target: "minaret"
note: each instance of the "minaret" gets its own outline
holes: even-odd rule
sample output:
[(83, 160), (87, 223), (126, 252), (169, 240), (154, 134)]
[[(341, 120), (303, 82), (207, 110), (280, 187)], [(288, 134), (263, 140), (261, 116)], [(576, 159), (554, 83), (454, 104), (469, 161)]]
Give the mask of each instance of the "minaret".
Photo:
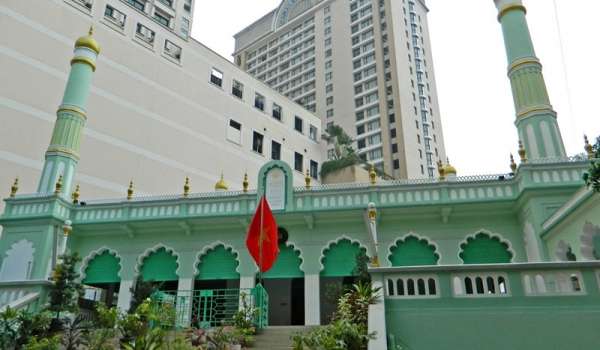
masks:
[(508, 75), (510, 79), (516, 114), (515, 124), (518, 130), (520, 140), (522, 140), (527, 155), (531, 158), (562, 157), (566, 155), (564, 146), (556, 118), (556, 113), (551, 106), (542, 73), (542, 65), (536, 56), (525, 16), (527, 10), (522, 4), (522, 0), (494, 0), (499, 13), (497, 18), (502, 28), (508, 62)]
[(74, 57), (71, 61), (71, 69), (62, 102), (57, 111), (57, 118), (50, 143), (46, 153), (43, 171), (38, 188), (38, 192), (53, 192), (60, 175), (63, 175), (63, 193), (70, 194), (79, 159), (78, 153), (84, 125), (86, 118), (86, 110), (92, 75), (95, 70), (95, 64), (101, 48), (93, 37), (93, 25), (88, 35), (78, 39), (75, 44)]

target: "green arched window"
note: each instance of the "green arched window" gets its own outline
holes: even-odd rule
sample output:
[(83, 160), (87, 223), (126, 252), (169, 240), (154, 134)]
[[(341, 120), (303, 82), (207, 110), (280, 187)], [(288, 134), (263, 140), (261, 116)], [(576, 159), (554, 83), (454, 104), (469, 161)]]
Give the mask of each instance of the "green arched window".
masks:
[(85, 272), (86, 276), (82, 283), (86, 284), (109, 283), (119, 283), (121, 280), (118, 274), (121, 268), (120, 261), (121, 260), (107, 250), (101, 254), (94, 256), (94, 258), (89, 261)]
[(510, 263), (512, 256), (507, 244), (502, 242), (496, 237), (492, 237), (480, 231), (474, 238), (470, 237), (468, 238), (466, 243), (461, 244), (461, 251), (459, 255), (464, 264), (483, 264), (506, 263)]
[(359, 243), (353, 243), (349, 240), (345, 239), (336, 244), (332, 244), (329, 248), (325, 250), (322, 262), (324, 269), (321, 273), (321, 277), (332, 277), (351, 276), (351, 271), (356, 267), (355, 255), (361, 252), (366, 252), (365, 248), (360, 248)]
[(279, 245), (280, 250), (272, 268), (263, 275), (263, 278), (302, 278), (305, 274), (300, 270), (301, 260), (299, 257), (300, 253), (299, 251), (295, 251), (293, 246), (286, 247), (288, 246)]
[(411, 266), (432, 265), (436, 265), (440, 257), (435, 252), (435, 247), (427, 242), (427, 240), (418, 238), (413, 236), (410, 236), (405, 239), (397, 241), (397, 247), (392, 247), (391, 252), (390, 261), (393, 266)]
[(150, 253), (142, 262), (141, 272), (144, 280), (154, 279), (156, 281), (178, 281), (179, 277), (176, 272), (179, 266), (177, 262), (177, 257), (163, 247), (154, 252)]
[(239, 279), (239, 274), (237, 270), (239, 263), (236, 258), (237, 254), (233, 253), (231, 249), (226, 249), (222, 244), (212, 249), (207, 251), (207, 253), (201, 256), (198, 266), (199, 273), (196, 277), (196, 280), (216, 280)]

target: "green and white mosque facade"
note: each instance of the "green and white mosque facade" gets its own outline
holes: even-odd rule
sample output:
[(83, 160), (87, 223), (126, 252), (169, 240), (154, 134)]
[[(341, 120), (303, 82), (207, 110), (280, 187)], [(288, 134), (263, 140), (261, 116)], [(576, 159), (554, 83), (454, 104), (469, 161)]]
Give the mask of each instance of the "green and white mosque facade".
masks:
[(80, 268), (83, 283), (102, 292), (98, 298), (126, 309), (129, 305), (129, 291), (137, 274), (165, 282), (162, 289), (178, 291), (254, 288), (259, 270), (245, 247), (246, 234), (263, 186), (279, 227), (288, 232), (281, 240), (279, 256), (273, 268), (265, 274), (263, 284), (269, 296), (269, 325), (325, 325), (333, 308), (324, 301), (325, 286), (350, 276), (356, 252), (364, 251), (373, 259), (370, 271), (375, 284), (383, 286), (382, 301), (371, 307), (369, 326), (379, 333), (368, 348), (377, 350), (393, 344), (412, 349), (594, 349), (599, 342), (600, 300), (600, 196), (584, 186), (581, 176), (589, 167), (589, 158), (567, 157), (525, 21), (525, 9), (519, 0), (496, 0), (509, 62), (508, 72), (515, 102), (517, 129), (523, 146), (519, 149), (520, 164), (506, 164), (511, 173), (458, 178), (452, 166), (441, 167), (439, 179), (382, 181), (373, 177), (371, 182), (316, 185), (294, 186), (292, 168), (284, 161), (269, 161), (254, 176), (256, 184), (243, 183), (243, 191), (228, 191), (225, 182), (218, 182), (214, 193), (194, 193), (193, 184), (182, 181), (180, 194), (136, 198), (133, 182), (126, 199), (77, 201), (79, 193), (74, 187), (77, 176), (78, 148), (86, 119), (87, 95), (100, 49), (92, 34), (76, 41), (72, 69), (46, 156), (44, 171), (36, 193), (20, 194), (16, 183), (0, 220), (3, 230), (0, 242), (0, 305), (10, 304), (34, 309), (43, 304), (56, 258), (63, 250), (78, 251), (84, 258)]

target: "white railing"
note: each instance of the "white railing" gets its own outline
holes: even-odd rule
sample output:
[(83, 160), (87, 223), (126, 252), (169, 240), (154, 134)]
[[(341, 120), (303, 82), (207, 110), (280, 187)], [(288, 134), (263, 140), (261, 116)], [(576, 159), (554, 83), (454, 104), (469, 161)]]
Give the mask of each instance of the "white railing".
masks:
[(533, 272), (523, 273), (522, 276), (524, 291), (526, 295), (553, 295), (576, 294), (581, 294), (585, 293), (584, 287), (581, 274), (579, 271), (556, 271), (554, 272)]
[(485, 297), (506, 296), (510, 295), (507, 275), (502, 273), (479, 273), (475, 274), (466, 274), (456, 275), (452, 277), (452, 287), (454, 296), (459, 297)]
[(550, 163), (554, 163), (577, 162), (585, 162), (589, 161), (587, 155), (574, 155), (576, 156), (558, 157), (536, 158), (527, 159), (527, 163), (539, 164)]
[(386, 281), (386, 297), (397, 298), (424, 298), (439, 297), (439, 291), (437, 277), (434, 275), (425, 275), (423, 276), (398, 276), (388, 277)]

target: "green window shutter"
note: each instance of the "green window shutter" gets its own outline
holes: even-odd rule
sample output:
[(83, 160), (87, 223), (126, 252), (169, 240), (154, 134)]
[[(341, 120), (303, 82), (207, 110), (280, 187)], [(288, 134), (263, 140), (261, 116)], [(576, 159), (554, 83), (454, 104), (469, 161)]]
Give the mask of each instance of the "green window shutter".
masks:
[(464, 264), (482, 264), (505, 263), (510, 263), (512, 256), (508, 249), (507, 244), (503, 243), (496, 237), (490, 237), (486, 234), (478, 233), (473, 240), (473, 238), (468, 238), (466, 243), (461, 244), (461, 248), (462, 250), (459, 256), (463, 261)]
[(87, 277), (81, 282), (85, 284), (104, 283), (117, 283), (121, 280), (118, 274), (121, 268), (119, 264), (120, 259), (108, 251), (105, 251), (101, 254), (96, 256), (91, 260), (89, 262), (85, 272)]
[(419, 240), (418, 238), (410, 236), (403, 241), (399, 241), (396, 247), (391, 249), (391, 254), (390, 259), (392, 266), (411, 266), (432, 265), (436, 265), (439, 259), (439, 258), (435, 253), (435, 247), (431, 245), (430, 246), (426, 240)]
[(331, 245), (329, 249), (325, 251), (325, 256), (322, 261), (324, 269), (321, 273), (321, 277), (336, 277), (351, 276), (351, 272), (354, 268), (356, 266), (355, 255), (362, 251), (365, 252), (365, 249), (361, 249), (358, 243), (353, 243), (348, 240), (341, 240), (339, 243)]
[(141, 268), (142, 275), (144, 280), (153, 279), (157, 281), (178, 281), (179, 277), (176, 273), (178, 265), (176, 256), (169, 252), (165, 248), (161, 248), (150, 255), (143, 260), (143, 264)]
[(288, 247), (280, 246), (280, 250), (272, 268), (264, 274), (263, 273), (263, 278), (300, 278), (304, 277), (304, 273), (300, 270), (301, 260), (299, 257), (300, 253), (295, 251), (292, 246)]
[(206, 254), (201, 256), (198, 268), (199, 272), (195, 280), (216, 280), (239, 279), (239, 274), (236, 270), (239, 264), (239, 263), (236, 259), (236, 255), (230, 250), (225, 249), (224, 245), (220, 245), (212, 250), (209, 250)]

